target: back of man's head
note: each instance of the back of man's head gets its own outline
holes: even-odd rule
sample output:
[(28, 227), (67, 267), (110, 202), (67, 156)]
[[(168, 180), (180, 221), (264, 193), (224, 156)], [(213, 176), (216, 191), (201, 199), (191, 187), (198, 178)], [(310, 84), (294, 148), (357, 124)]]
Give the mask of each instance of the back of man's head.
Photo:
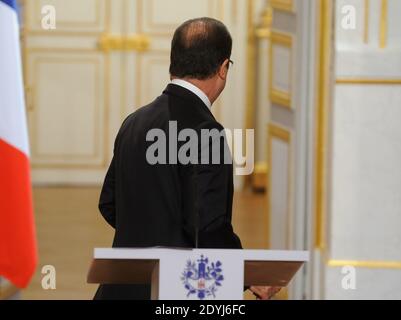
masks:
[(226, 59), (230, 59), (232, 48), (232, 39), (230, 34), (224, 24), (217, 20), (210, 18), (199, 18), (184, 22), (175, 32), (172, 42), (171, 57), (170, 73), (172, 77), (205, 80), (212, 77), (216, 74), (223, 63)]

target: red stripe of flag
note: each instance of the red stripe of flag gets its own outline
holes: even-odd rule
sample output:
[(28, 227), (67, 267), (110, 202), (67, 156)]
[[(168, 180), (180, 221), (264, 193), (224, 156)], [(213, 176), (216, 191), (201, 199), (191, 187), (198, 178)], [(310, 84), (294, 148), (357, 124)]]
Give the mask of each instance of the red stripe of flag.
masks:
[(37, 248), (35, 234), (30, 176), (29, 158), (22, 152), (0, 139), (0, 274), (17, 286), (24, 289), (28, 284), (35, 270), (37, 262)]

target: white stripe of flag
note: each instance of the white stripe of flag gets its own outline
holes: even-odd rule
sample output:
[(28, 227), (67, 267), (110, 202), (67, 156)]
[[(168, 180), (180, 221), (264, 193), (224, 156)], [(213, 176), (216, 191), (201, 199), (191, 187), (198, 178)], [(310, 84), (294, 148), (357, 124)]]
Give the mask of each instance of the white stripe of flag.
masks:
[(0, 47), (1, 45), (0, 55), (0, 138), (29, 156), (29, 149), (25, 108), (24, 93), (22, 73), (18, 17), (16, 10), (10, 5), (14, 2), (10, 0), (0, 0)]

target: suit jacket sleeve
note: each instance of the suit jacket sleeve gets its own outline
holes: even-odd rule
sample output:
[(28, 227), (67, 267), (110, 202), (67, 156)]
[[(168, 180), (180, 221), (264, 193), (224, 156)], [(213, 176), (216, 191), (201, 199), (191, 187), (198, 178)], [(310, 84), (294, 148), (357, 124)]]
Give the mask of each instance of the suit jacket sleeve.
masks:
[[(114, 147), (114, 155), (105, 178), (99, 201), (99, 209), (102, 215), (109, 225), (116, 229), (116, 166), (116, 156), (117, 148), (119, 143), (121, 128), (115, 140)], [(123, 128), (132, 115), (130, 115), (123, 121), (122, 128)]]
[(116, 227), (116, 220), (115, 197), (115, 162), (114, 156), (107, 173), (105, 179), (101, 193), (99, 203), (99, 209), (102, 215), (107, 222), (114, 228)]
[[(220, 137), (214, 136), (206, 142), (201, 142), (199, 155), (200, 163), (195, 170), (197, 185), (197, 200), (199, 216), (198, 220), (199, 232), (199, 246), (205, 248), (231, 248), (238, 249), (242, 248), (240, 239), (234, 232), (231, 221), (232, 215), (233, 181), (233, 172), (232, 163), (225, 163), (224, 159), (231, 161), (231, 157), (226, 140)], [(223, 127), (216, 122), (202, 124), (202, 129), (215, 130), (217, 129), (220, 133), (223, 132)], [(216, 155), (220, 158), (220, 163), (213, 164), (213, 159)], [(202, 160), (207, 160), (206, 163), (202, 164)], [(227, 159), (227, 151), (229, 155), (229, 159)]]

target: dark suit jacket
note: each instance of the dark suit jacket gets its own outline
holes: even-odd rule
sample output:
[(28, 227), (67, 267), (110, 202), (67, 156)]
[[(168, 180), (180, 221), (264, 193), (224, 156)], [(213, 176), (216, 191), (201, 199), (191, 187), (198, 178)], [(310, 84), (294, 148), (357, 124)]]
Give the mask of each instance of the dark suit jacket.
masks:
[[(198, 233), (198, 245), (202, 248), (241, 248), (241, 242), (234, 232), (231, 224), (233, 193), (233, 164), (166, 164), (150, 165), (145, 157), (148, 147), (155, 142), (145, 140), (150, 129), (162, 129), (169, 139), (169, 121), (177, 121), (178, 131), (186, 128), (195, 129), (198, 133), (203, 129), (214, 129), (223, 130), (222, 126), (217, 122), (208, 107), (192, 92), (179, 86), (170, 84), (159, 98), (130, 115), (123, 124), (115, 140), (114, 156), (104, 182), (100, 198), (99, 209), (104, 218), (115, 230), (114, 247), (148, 247), (157, 246), (180, 247), (195, 247), (196, 243), (195, 238)], [(150, 295), (149, 287), (131, 286), (101, 286), (95, 298), (104, 299), (147, 299)], [(218, 151), (223, 162), (224, 150), (227, 146), (222, 143)], [(199, 142), (198, 149), (200, 158), (200, 150), (206, 146)], [(210, 159), (214, 150), (210, 142)]]

